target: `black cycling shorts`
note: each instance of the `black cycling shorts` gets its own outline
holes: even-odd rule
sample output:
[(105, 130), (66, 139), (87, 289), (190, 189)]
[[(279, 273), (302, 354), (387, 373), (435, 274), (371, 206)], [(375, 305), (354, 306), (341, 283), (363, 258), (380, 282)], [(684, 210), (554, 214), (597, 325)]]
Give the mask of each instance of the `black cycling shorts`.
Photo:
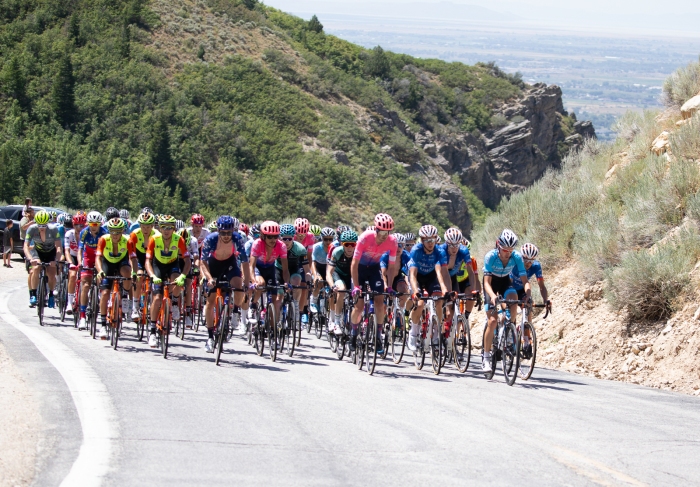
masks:
[[(177, 261), (168, 264), (164, 264), (154, 259), (152, 263), (154, 275), (164, 281), (171, 281), (172, 276), (175, 274), (180, 274), (180, 269)], [(155, 294), (163, 294), (163, 286), (156, 284), (152, 284), (152, 292)]]
[(457, 275), (453, 275), (452, 277), (451, 275), (452, 287), (452, 291), (459, 292), (457, 293), (463, 294), (470, 286), (470, 281), (467, 279), (461, 282), (457, 280)]
[(380, 265), (358, 265), (358, 278), (359, 282), (358, 284), (364, 291), (365, 287), (365, 283), (368, 282), (372, 291), (379, 292), (384, 292), (385, 288), (381, 272)]
[[(210, 259), (207, 263), (211, 275), (216, 281), (223, 280), (230, 282), (233, 278), (242, 276), (241, 270), (238, 264), (237, 257), (234, 255), (225, 260)], [(214, 292), (213, 288), (209, 293)]]
[(102, 260), (102, 269), (106, 276), (102, 280), (100, 284), (100, 289), (109, 289), (113, 281), (110, 277), (117, 277), (121, 276), (121, 268), (130, 265), (128, 256), (118, 262), (115, 263), (108, 261), (103, 255)]
[(53, 249), (45, 252), (37, 249), (35, 249), (39, 259), (41, 263), (50, 263), (56, 260), (57, 250), (55, 247)]
[[(507, 294), (515, 293), (515, 290), (512, 286), (511, 280), (509, 276), (499, 277), (495, 276), (491, 276), (491, 287), (494, 293), (501, 296), (505, 298)], [(485, 288), (482, 281), (482, 286), (484, 290), (484, 298), (485, 310), (488, 310), (492, 305), (489, 294), (485, 292)]]
[(440, 294), (442, 290), (437, 274), (438, 273), (434, 270), (427, 274), (423, 274), (417, 273), (417, 282), (420, 289), (427, 292), (430, 295)]

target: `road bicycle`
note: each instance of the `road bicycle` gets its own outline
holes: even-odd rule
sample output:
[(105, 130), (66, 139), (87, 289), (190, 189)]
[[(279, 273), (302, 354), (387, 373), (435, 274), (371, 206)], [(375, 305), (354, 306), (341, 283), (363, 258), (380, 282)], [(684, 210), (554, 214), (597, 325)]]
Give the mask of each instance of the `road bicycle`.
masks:
[(273, 299), (273, 293), (285, 288), (285, 286), (274, 286), (268, 283), (267, 285), (260, 288), (265, 291), (262, 295), (255, 312), (254, 325), (249, 327), (249, 333), (257, 354), (262, 357), (264, 351), (265, 341), (267, 338), (269, 350), (269, 356), (272, 361), (276, 361), (277, 353), (277, 314)]
[(68, 271), (69, 263), (65, 261), (56, 262), (58, 267), (57, 272), (57, 301), (61, 323), (65, 320), (65, 316), (67, 311), (68, 297)]
[(329, 286), (325, 285), (319, 292), (317, 303), (318, 312), (312, 314), (308, 324), (307, 325), (307, 332), (310, 332), (313, 325), (315, 337), (321, 340), (324, 328), (328, 330), (328, 323), (330, 312), (330, 295), (331, 291)]
[(77, 328), (79, 323), (80, 308), (81, 284), (81, 273), (79, 267), (76, 274), (75, 289), (74, 297), (72, 307), (72, 315), (74, 324), (74, 328), (78, 329)]
[(361, 370), (363, 366), (363, 361), (367, 372), (372, 376), (376, 367), (376, 363), (379, 344), (383, 342), (382, 331), (377, 324), (377, 320), (374, 305), (374, 297), (379, 296), (391, 296), (387, 293), (372, 291), (368, 282), (365, 282), (365, 290), (361, 293), (364, 303), (363, 313), (360, 328), (356, 342), (357, 367)]
[(421, 370), (425, 362), (426, 349), (430, 354), (432, 367), (434, 374), (439, 375), (443, 364), (443, 354), (447, 349), (441, 345), (440, 338), (441, 334), (435, 306), (436, 302), (445, 300), (445, 297), (437, 296), (429, 296), (424, 291), (419, 299), (425, 301), (425, 305), (421, 317), (416, 344), (416, 349), (413, 353), (414, 359), (414, 364), (417, 370)]
[(390, 297), (387, 307), (387, 316), (385, 324), (388, 328), (385, 339), (385, 349), (384, 358), (387, 354), (387, 349), (391, 347), (392, 359), (395, 364), (400, 364), (404, 355), (408, 331), (405, 312), (399, 305), (399, 297), (405, 295), (405, 293), (396, 293), (394, 297)]
[(45, 269), (50, 266), (50, 263), (40, 262), (35, 265), (39, 266), (39, 274), (38, 285), (36, 290), (37, 300), (37, 312), (40, 326), (44, 326), (44, 313), (49, 292), (51, 292), (48, 285), (48, 277)]
[(327, 333), (327, 338), (330, 344), (331, 351), (337, 354), (338, 359), (341, 361), (346, 354), (350, 356), (349, 342), (350, 336), (348, 332), (351, 323), (350, 316), (354, 306), (352, 300), (351, 291), (347, 290), (335, 290), (336, 298), (340, 299), (339, 295), (343, 295), (343, 303), (340, 320), (341, 324), (341, 335), (335, 334), (329, 327)]
[[(224, 346), (224, 342), (227, 342), (234, 327), (234, 322), (233, 299), (232, 292), (237, 291), (244, 292), (244, 289), (231, 288), (229, 281), (224, 279), (217, 279), (216, 286), (216, 292), (214, 314), (214, 340), (215, 364), (219, 365)], [(238, 321), (240, 324), (240, 316), (239, 314)], [(235, 312), (240, 314), (240, 311)]]
[(110, 336), (110, 343), (114, 350), (116, 350), (121, 332), (123, 321), (122, 299), (124, 290), (123, 285), (123, 281), (131, 281), (131, 277), (127, 278), (119, 276), (111, 277), (107, 278), (112, 281), (112, 288), (109, 295), (107, 309), (107, 329)]
[[(545, 308), (546, 311), (543, 319), (546, 319), (551, 312), (551, 301), (543, 304), (532, 304), (534, 303), (525, 304), (521, 314), (521, 319), (520, 323), (517, 327), (518, 334), (520, 341), (520, 354), (519, 375), (522, 380), (528, 380), (531, 376), (534, 370), (537, 352), (537, 336), (534, 327), (531, 323), (532, 308)], [(529, 336), (529, 344), (525, 344), (525, 336)]]
[[(507, 300), (498, 295), (494, 307), (498, 310), (497, 323), (492, 342), (491, 359), (491, 371), (484, 372), (486, 379), (491, 380), (495, 374), (497, 362), (502, 362), (502, 368), (506, 382), (510, 387), (514, 384), (518, 375), (520, 355), (520, 346), (521, 344), (515, 324), (507, 317), (508, 309), (503, 309), (501, 305), (519, 305), (523, 303), (518, 300)], [(482, 355), (483, 353), (483, 345), (488, 326), (488, 320), (484, 327), (484, 331), (482, 337)]]
[(151, 294), (150, 276), (143, 274), (141, 281), (141, 290), (139, 306), (139, 317), (136, 323), (136, 332), (138, 341), (141, 341), (148, 326), (148, 319), (150, 315)]
[(168, 347), (169, 343), (169, 335), (172, 328), (172, 303), (170, 295), (170, 286), (177, 284), (174, 282), (162, 282), (163, 290), (163, 296), (156, 324), (156, 336), (164, 359), (167, 358)]
[[(295, 349), (295, 345), (299, 343), (296, 335), (301, 336), (301, 326), (299, 320), (299, 303), (294, 300), (291, 288), (287, 287), (285, 292), (280, 310), (280, 317), (277, 323), (277, 343), (279, 351), (283, 352), (286, 347), (287, 356), (292, 357)], [(305, 286), (291, 286), (292, 289), (303, 289)]]
[[(97, 323), (99, 303), (99, 284), (97, 281), (95, 268), (80, 267), (80, 272), (85, 271), (89, 271), (92, 276), (90, 287), (89, 285), (86, 310), (86, 320), (88, 327), (88, 331), (91, 337), (95, 340), (97, 333)], [(82, 288), (80, 293), (82, 296)]]

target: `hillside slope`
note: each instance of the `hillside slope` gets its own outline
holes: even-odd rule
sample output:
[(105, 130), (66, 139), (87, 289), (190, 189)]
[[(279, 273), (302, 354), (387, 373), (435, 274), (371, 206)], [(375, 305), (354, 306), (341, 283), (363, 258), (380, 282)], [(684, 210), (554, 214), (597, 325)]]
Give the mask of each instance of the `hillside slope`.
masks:
[(0, 103), (0, 199), (17, 202), (30, 193), (36, 201), (73, 208), (117, 206), (135, 209), (146, 205), (183, 216), (196, 209), (209, 215), (232, 211), (245, 220), (305, 215), (317, 222), (363, 224), (379, 209), (393, 213), (402, 229), (415, 229), (421, 222), (454, 223), (469, 231), (473, 219), (481, 219), (503, 196), (532, 183), (549, 167), (557, 167), (567, 150), (593, 134), (591, 125), (578, 123), (564, 112), (557, 87), (528, 86), (490, 64), (470, 66), (365, 49), (325, 34), (319, 22), (307, 22), (250, 0), (115, 0), (30, 0), (4, 3), (0, 9), (0, 51), (3, 63)]
[(555, 310), (549, 321), (535, 321), (540, 336), (540, 364), (572, 371), (697, 394), (700, 386), (700, 195), (700, 61), (678, 70), (664, 86), (668, 107), (665, 111), (626, 115), (617, 123), (618, 139), (612, 144), (591, 141), (565, 159), (562, 170), (549, 172), (537, 183), (503, 202), (498, 213), (491, 215), (475, 237), (476, 255), (483, 255), (504, 226), (514, 229), (523, 242), (530, 241), (538, 244)]

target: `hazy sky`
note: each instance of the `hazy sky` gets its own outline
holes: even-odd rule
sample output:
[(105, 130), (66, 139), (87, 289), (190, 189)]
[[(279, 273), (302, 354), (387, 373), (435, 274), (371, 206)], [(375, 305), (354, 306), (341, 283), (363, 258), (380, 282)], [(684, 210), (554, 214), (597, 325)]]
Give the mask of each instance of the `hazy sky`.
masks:
[[(558, 25), (583, 29), (598, 29), (613, 30), (620, 29), (654, 33), (662, 31), (668, 34), (694, 33), (700, 36), (700, 0), (579, 0), (575, 1), (563, 0), (420, 0), (372, 0), (371, 2), (363, 0), (264, 0), (266, 4), (294, 13), (347, 14), (372, 15), (375, 8), (383, 15), (387, 8), (395, 7), (396, 16), (405, 16), (416, 17), (416, 8), (419, 7), (428, 12), (437, 7), (449, 10), (449, 4), (460, 5), (459, 12), (465, 12), (465, 6), (473, 5), (500, 13), (514, 15), (529, 24)], [(410, 14), (405, 13), (410, 9), (401, 9), (407, 4), (411, 4)], [(450, 16), (450, 20), (470, 20), (467, 18), (461, 19)]]

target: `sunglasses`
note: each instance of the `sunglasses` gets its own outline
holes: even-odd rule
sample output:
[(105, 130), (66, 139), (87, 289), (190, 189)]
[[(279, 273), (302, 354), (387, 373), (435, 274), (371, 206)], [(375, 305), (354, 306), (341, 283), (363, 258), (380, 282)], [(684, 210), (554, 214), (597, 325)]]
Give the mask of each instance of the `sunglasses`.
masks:
[(88, 223), (88, 226), (92, 227), (95, 228), (93, 227), (98, 227), (103, 226), (99, 223), (93, 222), (92, 223)]
[(350, 248), (351, 247), (356, 247), (356, 243), (348, 242), (342, 244), (344, 245), (342, 246)]
[(160, 226), (161, 230), (175, 230), (175, 226), (167, 225), (165, 225), (161, 224)]
[(510, 248), (500, 247), (500, 250), (506, 253), (512, 253), (514, 250), (514, 248)]
[(331, 238), (323, 238), (323, 241), (326, 242), (331, 242), (335, 239)]
[(412, 247), (416, 244), (414, 243), (407, 243), (404, 245), (408, 248)]
[(123, 230), (111, 230), (108, 232), (112, 235), (114, 235), (123, 234)]
[(277, 240), (279, 237), (276, 235), (267, 235), (263, 237), (266, 239), (273, 240)]
[(233, 234), (233, 232), (231, 231), (220, 231), (218, 232), (220, 236), (232, 236)]
[(390, 232), (388, 231), (382, 231), (380, 230), (376, 233), (380, 236), (388, 236)]
[(523, 258), (524, 262), (533, 262), (537, 259), (532, 259), (524, 258), (524, 260)]
[(436, 241), (436, 239), (432, 238), (430, 239), (421, 239), (422, 243), (426, 244), (435, 243)]
[(288, 242), (293, 241), (295, 239), (292, 237), (284, 237), (280, 239), (283, 240), (281, 241)]
[(48, 227), (48, 225), (46, 224), (37, 224), (38, 228), (44, 229)]
[(460, 246), (460, 244), (449, 244), (447, 245), (451, 248), (459, 248)]

